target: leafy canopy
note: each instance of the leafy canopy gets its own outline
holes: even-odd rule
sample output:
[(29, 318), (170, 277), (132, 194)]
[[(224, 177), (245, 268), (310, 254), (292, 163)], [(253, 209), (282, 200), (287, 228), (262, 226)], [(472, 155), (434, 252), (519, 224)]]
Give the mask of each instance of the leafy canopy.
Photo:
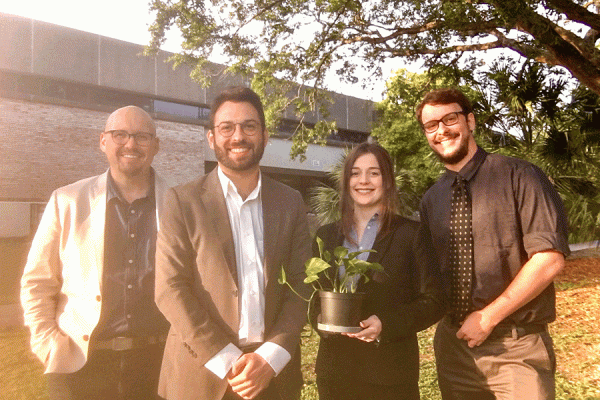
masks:
[[(284, 110), (296, 113), (300, 119), (293, 154), (300, 154), (309, 141), (321, 143), (335, 126), (327, 121), (327, 100), (316, 88), (337, 89), (325, 86), (325, 78), (333, 74), (350, 83), (365, 83), (363, 76), (379, 76), (384, 60), (398, 58), (408, 62), (420, 62), (426, 68), (442, 65), (448, 68), (474, 63), (487, 50), (506, 49), (525, 58), (548, 65), (564, 67), (581, 83), (600, 95), (600, 50), (597, 44), (600, 29), (599, 0), (380, 0), (210, 0), (153, 0), (150, 6), (156, 17), (150, 29), (152, 36), (150, 47), (155, 50), (159, 48), (168, 30), (174, 28), (181, 31), (183, 53), (174, 58), (175, 63), (190, 62), (196, 66), (192, 76), (208, 85), (212, 74), (223, 72), (210, 67), (208, 60), (222, 60), (228, 67), (227, 72), (252, 76), (252, 87), (263, 96), (274, 125)], [(308, 112), (317, 113), (324, 118), (316, 125), (304, 124), (303, 115)]]

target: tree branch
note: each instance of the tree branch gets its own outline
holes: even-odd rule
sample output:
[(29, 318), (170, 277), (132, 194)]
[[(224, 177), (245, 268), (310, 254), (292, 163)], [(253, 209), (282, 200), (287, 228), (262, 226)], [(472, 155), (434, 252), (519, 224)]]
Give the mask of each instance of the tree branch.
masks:
[(566, 0), (546, 0), (547, 4), (553, 6), (557, 10), (563, 13), (572, 21), (586, 25), (595, 30), (600, 31), (600, 15), (592, 12), (572, 1)]
[(546, 60), (535, 59), (541, 62), (547, 62), (565, 67), (581, 82), (597, 93), (600, 93), (600, 68), (597, 62), (598, 51), (596, 50), (593, 57), (589, 59), (582, 54), (579, 49), (566, 40), (555, 30), (550, 21), (534, 12), (525, 4), (521, 1), (512, 1), (509, 3), (502, 0), (494, 0), (489, 2), (507, 14), (511, 13), (517, 16), (516, 29), (526, 32), (535, 38), (537, 42), (544, 46), (547, 49)]

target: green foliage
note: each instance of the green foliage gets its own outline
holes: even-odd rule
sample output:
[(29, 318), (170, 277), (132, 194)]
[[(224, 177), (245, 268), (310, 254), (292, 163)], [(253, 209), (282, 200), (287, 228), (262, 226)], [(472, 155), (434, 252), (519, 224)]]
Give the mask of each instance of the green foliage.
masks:
[(439, 176), (443, 169), (431, 152), (421, 128), (416, 119), (414, 110), (416, 106), (426, 92), (435, 88), (448, 86), (448, 80), (444, 78), (437, 78), (428, 74), (416, 74), (403, 70), (399, 70), (394, 78), (387, 81), (387, 95), (385, 99), (376, 105), (379, 116), (373, 130), (372, 134), (389, 153), (395, 165), (396, 181), (400, 196), (401, 214), (410, 215), (418, 210), (420, 199), (427, 188), (431, 186)]
[(309, 200), (309, 205), (314, 212), (320, 225), (332, 223), (341, 219), (340, 202), (340, 193), (342, 181), (344, 161), (349, 151), (346, 150), (341, 158), (339, 158), (328, 173), (329, 178), (333, 182), (333, 186), (322, 184), (311, 189)]

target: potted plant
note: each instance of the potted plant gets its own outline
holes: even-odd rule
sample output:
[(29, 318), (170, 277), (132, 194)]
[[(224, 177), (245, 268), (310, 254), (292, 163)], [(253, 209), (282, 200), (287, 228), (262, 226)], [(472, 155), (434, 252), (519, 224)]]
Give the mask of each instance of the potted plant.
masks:
[[(305, 264), (305, 271), (306, 277), (303, 282), (311, 285), (313, 289), (311, 296), (307, 299), (296, 292), (286, 279), (285, 271), (282, 266), (279, 283), (288, 285), (294, 293), (308, 302), (311, 307), (314, 303), (313, 298), (317, 292), (320, 296), (320, 313), (317, 319), (317, 326), (319, 330), (330, 332), (357, 332), (361, 330), (359, 324), (361, 316), (361, 310), (364, 293), (357, 292), (358, 283), (362, 277), (366, 283), (369, 279), (368, 271), (383, 271), (383, 267), (378, 263), (374, 263), (358, 259), (358, 255), (367, 252), (374, 252), (374, 250), (362, 250), (351, 253), (345, 246), (338, 246), (331, 252), (324, 249), (323, 241), (318, 237), (316, 238), (320, 256), (309, 259)], [(311, 311), (309, 306), (308, 312), (310, 316)]]

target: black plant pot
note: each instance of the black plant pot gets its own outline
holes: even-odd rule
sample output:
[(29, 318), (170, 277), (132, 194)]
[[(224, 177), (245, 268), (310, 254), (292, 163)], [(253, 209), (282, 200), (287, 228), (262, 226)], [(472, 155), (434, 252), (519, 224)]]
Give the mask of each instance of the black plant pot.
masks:
[(339, 293), (327, 291), (319, 291), (321, 313), (318, 319), (318, 329), (327, 332), (340, 332), (353, 333), (358, 332), (363, 329), (359, 325), (361, 318), (361, 312), (364, 293)]

